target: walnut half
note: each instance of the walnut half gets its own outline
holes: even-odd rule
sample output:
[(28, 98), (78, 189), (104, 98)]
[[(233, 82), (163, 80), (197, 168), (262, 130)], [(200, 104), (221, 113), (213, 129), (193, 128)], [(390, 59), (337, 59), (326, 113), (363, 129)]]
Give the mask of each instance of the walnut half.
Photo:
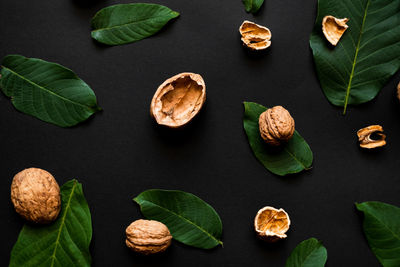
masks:
[(259, 210), (254, 220), (254, 226), (258, 237), (264, 241), (273, 242), (286, 238), (288, 236), (285, 234), (289, 228), (291, 223), (288, 214), (282, 209), (278, 209), (268, 206), (267, 206)]
[(378, 125), (372, 125), (365, 128), (359, 130), (357, 133), (361, 148), (371, 149), (384, 146), (386, 145), (386, 135), (383, 134), (383, 130), (382, 126)]
[(323, 17), (322, 25), (322, 29), (325, 36), (328, 41), (334, 46), (338, 45), (337, 44), (348, 27), (347, 23), (349, 19), (347, 18), (339, 19), (334, 17), (330, 15)]
[(271, 32), (268, 28), (246, 20), (242, 24), (239, 29), (239, 31), (241, 35), (241, 39), (244, 45), (252, 50), (262, 50), (268, 48), (271, 44), (271, 36), (272, 36)]

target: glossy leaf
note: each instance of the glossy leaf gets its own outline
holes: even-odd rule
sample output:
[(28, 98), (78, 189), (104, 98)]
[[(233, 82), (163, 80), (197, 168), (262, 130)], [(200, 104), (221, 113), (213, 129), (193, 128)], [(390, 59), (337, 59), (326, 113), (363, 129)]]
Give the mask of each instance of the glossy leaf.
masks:
[(83, 194), (82, 185), (75, 180), (71, 180), (63, 185), (61, 188), (62, 209), (56, 221), (48, 225), (37, 225), (25, 224), (20, 233), (18, 239), (11, 252), (10, 267), (31, 267), (39, 266), (43, 267), (64, 266), (90, 266), (91, 262), (91, 257), (89, 251), (89, 247), (92, 236), (92, 232), (91, 217), (88, 205)]
[(303, 170), (307, 170), (311, 167), (313, 159), (312, 151), (306, 142), (296, 130), (294, 134), (287, 144), (285, 144), (278, 148), (274, 148), (267, 145), (262, 139), (259, 132), (259, 125), (258, 121), (260, 114), (264, 112), (267, 109), (265, 107), (256, 103), (248, 102), (244, 102), (245, 113), (244, 114), (244, 128), (248, 138), (251, 147), (256, 158), (270, 171), (275, 174), (283, 176), (288, 174), (297, 173)]
[(324, 267), (327, 260), (327, 249), (323, 246), (321, 242), (314, 238), (309, 239), (304, 241), (299, 244), (293, 251), (287, 260), (285, 267)]
[(175, 191), (154, 189), (143, 192), (134, 199), (140, 206), (142, 213), (146, 218), (162, 222), (169, 228), (173, 238), (187, 245), (205, 249), (210, 249), (220, 244), (222, 245), (221, 239), (222, 231), (222, 223), (216, 211), (208, 204), (196, 196), (192, 194), (180, 191)]
[(400, 266), (400, 208), (392, 205), (380, 202), (363, 202), (365, 203), (355, 204), (358, 210), (364, 213), (364, 217), (363, 228), (370, 247), (372, 251), (384, 267), (396, 267)]
[(11, 98), (12, 103), (17, 110), (33, 116), (44, 121), (63, 127), (73, 126), (85, 120), (100, 109), (97, 105), (95, 94), (87, 84), (83, 81), (72, 71), (58, 64), (44, 61), (40, 59), (32, 58), (28, 58), (18, 55), (9, 55), (2, 60), (0, 86), (5, 95)]
[[(360, 104), (372, 100), (395, 72), (397, 72), (400, 66), (400, 0), (318, 0), (318, 14), (313, 32), (310, 39), (310, 44), (313, 51), (314, 59), (321, 86), (325, 95), (332, 104), (344, 107), (344, 114), (348, 104)], [(322, 32), (322, 18), (327, 15), (332, 15), (338, 18), (349, 18), (349, 27), (336, 47), (331, 46), (325, 38)]]
[(155, 4), (136, 3), (134, 4), (120, 4), (107, 7), (99, 11), (93, 18), (91, 22), (93, 30), (91, 34), (92, 37), (99, 42), (109, 45), (120, 45), (135, 42), (155, 34), (170, 20), (179, 16), (178, 12), (173, 11), (167, 7)]
[(247, 12), (256, 13), (260, 8), (264, 2), (264, 0), (242, 0), (244, 5)]

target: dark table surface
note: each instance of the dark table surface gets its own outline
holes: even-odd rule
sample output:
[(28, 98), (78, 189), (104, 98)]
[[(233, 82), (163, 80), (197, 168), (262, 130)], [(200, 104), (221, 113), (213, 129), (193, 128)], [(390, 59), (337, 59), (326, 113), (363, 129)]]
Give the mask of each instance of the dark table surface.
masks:
[[(10, 54), (20, 54), (59, 63), (74, 70), (95, 92), (104, 111), (76, 127), (66, 129), (57, 127), (16, 111), (4, 94), (0, 95), (1, 174), (0, 187), (1, 265), (6, 266), (13, 245), (24, 222), (14, 211), (10, 199), (10, 186), (13, 176), (22, 169), (34, 166), (49, 170), (61, 185), (74, 177), (81, 182), (92, 214), (93, 232), (91, 251), (94, 266), (283, 266), (288, 256), (299, 242), (311, 237), (320, 238), (328, 251), (328, 266), (380, 266), (368, 246), (361, 227), (362, 219), (353, 203), (374, 200), (400, 205), (399, 183), (400, 149), (400, 107), (395, 95), (395, 87), (400, 77), (397, 73), (383, 89), (376, 99), (367, 104), (350, 108), (346, 116), (325, 99), (317, 79), (308, 40), (316, 15), (317, 1), (267, 0), (258, 15), (247, 14), (240, 0), (198, 1), (169, 0), (158, 2), (180, 12), (181, 16), (156, 35), (137, 43), (116, 47), (106, 47), (93, 41), (90, 36), (90, 19), (101, 7), (130, 1), (50, 0), (33, 1), (13, 0), (0, 0), (0, 57)], [(142, 257), (134, 254), (124, 245), (124, 231), (129, 224), (142, 216), (132, 198), (149, 188), (178, 189), (193, 193), (212, 205), (220, 215), (224, 225), (223, 246), (207, 251), (193, 248), (174, 242), (165, 254), (153, 257)], [(252, 101), (269, 106), (282, 105), (292, 112), (298, 130), (310, 145), (314, 153), (313, 170), (282, 178), (269, 173), (253, 156), (242, 126), (243, 101)], [(156, 89), (166, 78), (185, 71), (200, 73), (206, 81), (208, 99), (199, 116), (184, 130), (174, 131), (157, 127), (149, 115), (149, 104)], [(286, 240), (270, 245), (258, 240), (253, 231), (253, 219), (258, 209), (267, 205), (284, 208), (290, 214), (292, 225)], [(273, 45), (265, 53), (251, 54), (241, 46), (238, 28), (246, 18), (271, 28)], [(356, 130), (371, 124), (382, 124), (388, 137), (388, 146), (378, 151), (363, 151), (358, 148)]]

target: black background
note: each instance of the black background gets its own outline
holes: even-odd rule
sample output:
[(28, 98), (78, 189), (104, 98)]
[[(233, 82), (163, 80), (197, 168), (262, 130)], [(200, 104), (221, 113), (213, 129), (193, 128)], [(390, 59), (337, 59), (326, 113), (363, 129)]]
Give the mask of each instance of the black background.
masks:
[[(317, 1), (267, 0), (257, 15), (247, 14), (240, 0), (198, 1), (169, 0), (158, 2), (180, 12), (181, 16), (156, 35), (137, 43), (115, 47), (106, 47), (93, 41), (90, 36), (90, 19), (101, 7), (130, 1), (46, 0), (37, 1), (15, 0), (0, 0), (0, 56), (19, 54), (59, 63), (72, 69), (93, 88), (104, 111), (76, 127), (66, 129), (57, 127), (16, 111), (4, 94), (0, 98), (1, 176), (0, 182), (1, 252), (2, 265), (6, 265), (23, 222), (14, 211), (10, 199), (10, 186), (13, 176), (22, 169), (33, 166), (49, 170), (61, 184), (76, 177), (82, 184), (92, 214), (93, 232), (91, 251), (94, 266), (283, 266), (290, 253), (300, 241), (313, 237), (322, 240), (328, 251), (328, 266), (380, 266), (368, 246), (361, 227), (362, 217), (355, 209), (354, 202), (374, 200), (400, 205), (399, 183), (400, 143), (399, 103), (395, 96), (395, 88), (400, 76), (396, 75), (383, 89), (376, 99), (367, 104), (350, 108), (346, 116), (342, 116), (342, 109), (334, 107), (325, 99), (317, 79), (308, 40), (316, 15)], [(133, 221), (142, 217), (132, 198), (149, 188), (178, 189), (193, 193), (212, 205), (220, 215), (224, 225), (223, 246), (208, 251), (187, 247), (175, 241), (165, 254), (149, 257), (136, 256), (124, 245), (124, 230)], [(282, 178), (269, 173), (253, 156), (242, 126), (243, 109), (242, 101), (253, 101), (267, 106), (284, 105), (296, 119), (296, 127), (314, 151), (313, 170)], [(184, 71), (200, 73), (206, 81), (208, 99), (199, 116), (185, 129), (176, 131), (158, 127), (149, 116), (149, 105), (156, 88), (167, 78)], [(258, 209), (267, 205), (284, 208), (290, 214), (292, 225), (286, 240), (270, 245), (257, 240), (253, 231), (253, 219)], [(241, 45), (238, 28), (246, 18), (271, 28), (273, 45), (264, 53), (250, 54)], [(371, 124), (382, 124), (388, 137), (388, 145), (383, 150), (363, 151), (358, 148), (356, 130)]]

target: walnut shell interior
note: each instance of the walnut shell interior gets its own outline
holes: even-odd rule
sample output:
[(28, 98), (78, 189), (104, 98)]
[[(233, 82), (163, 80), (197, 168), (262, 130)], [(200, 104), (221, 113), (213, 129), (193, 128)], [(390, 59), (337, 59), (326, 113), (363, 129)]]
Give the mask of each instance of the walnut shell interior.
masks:
[(350, 20), (347, 18), (339, 19), (334, 17), (330, 15), (323, 17), (322, 26), (323, 32), (326, 38), (332, 45), (336, 46), (337, 44), (348, 27), (346, 23)]
[(268, 48), (271, 44), (271, 39), (272, 35), (270, 30), (268, 28), (246, 20), (242, 24), (239, 29), (239, 31), (242, 37), (241, 38), (242, 41), (245, 46), (253, 50), (262, 50)]
[(204, 103), (206, 98), (206, 88), (204, 80), (199, 74), (189, 73), (181, 73), (168, 79), (162, 84), (159, 87), (155, 93), (151, 103), (150, 112), (158, 124), (173, 128), (177, 128), (186, 124), (194, 118), (198, 114)]
[(386, 145), (386, 135), (383, 134), (383, 130), (382, 126), (378, 125), (371, 125), (358, 131), (357, 134), (360, 144), (361, 149), (362, 148), (371, 149), (381, 147)]
[(257, 236), (263, 240), (270, 242), (274, 242), (287, 237), (286, 233), (289, 229), (291, 223), (288, 214), (282, 209), (278, 209), (268, 206), (267, 206), (259, 210), (254, 220), (254, 225)]

